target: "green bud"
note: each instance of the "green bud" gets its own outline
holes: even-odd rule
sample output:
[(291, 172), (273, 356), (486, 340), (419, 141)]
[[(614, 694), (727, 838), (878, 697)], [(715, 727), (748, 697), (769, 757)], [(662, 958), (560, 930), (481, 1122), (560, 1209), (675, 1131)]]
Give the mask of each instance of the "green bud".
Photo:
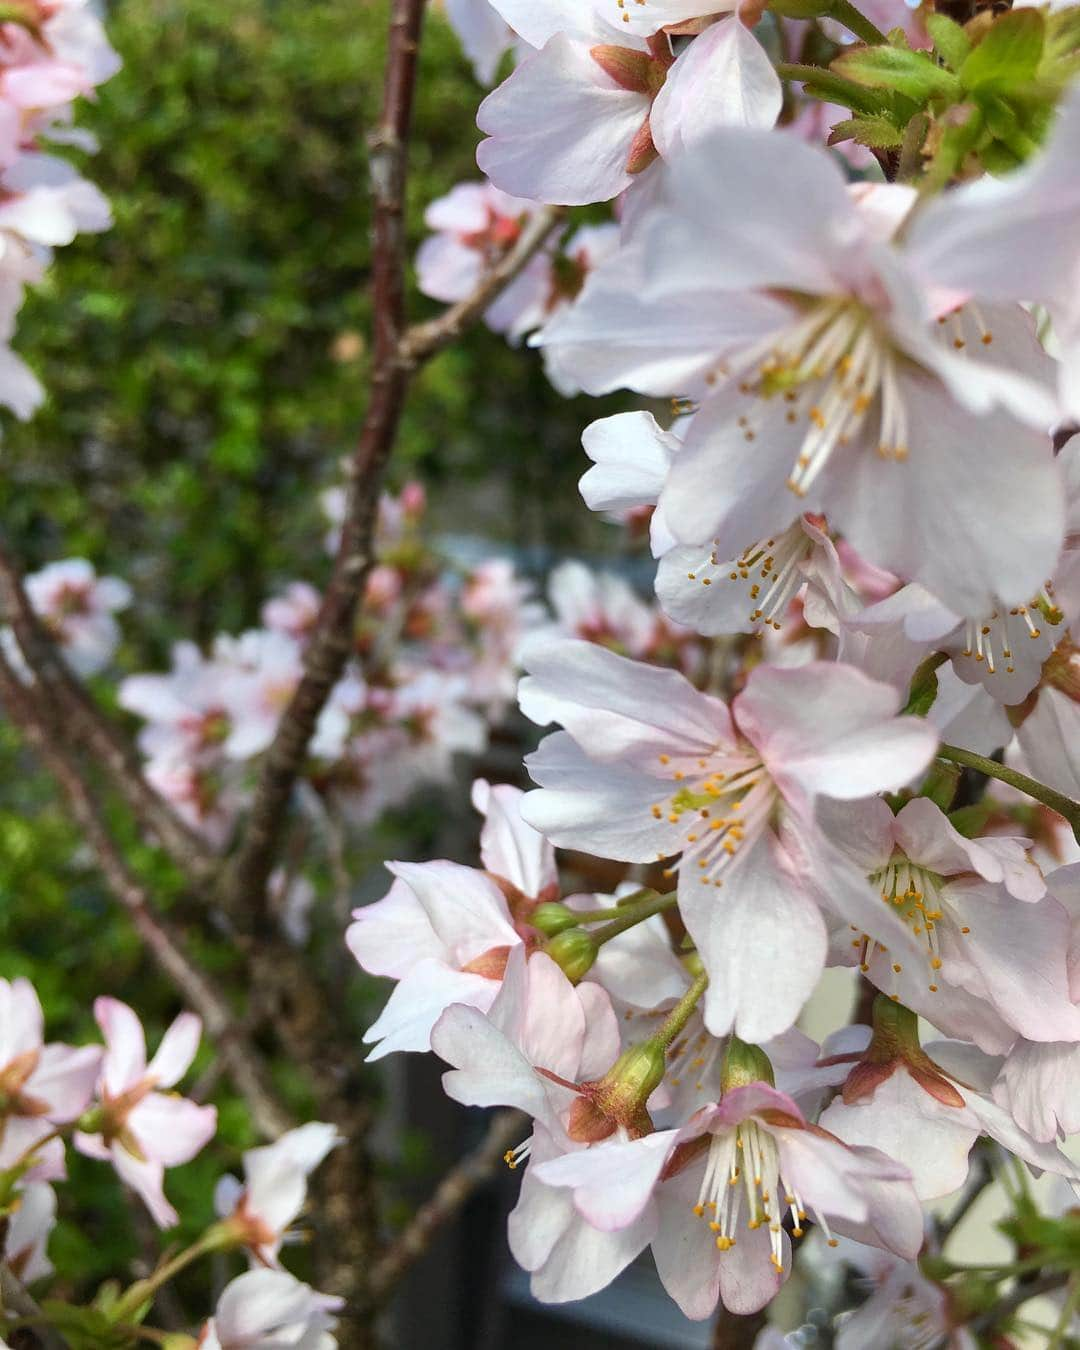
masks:
[(657, 1041), (647, 1041), (625, 1051), (600, 1081), (582, 1085), (582, 1094), (572, 1107), (568, 1128), (570, 1137), (580, 1142), (597, 1142), (608, 1137), (620, 1126), (632, 1137), (640, 1137), (651, 1132), (652, 1126), (646, 1107), (647, 1100), (663, 1079), (666, 1067), (665, 1049)]
[(755, 1082), (764, 1082), (771, 1086), (776, 1086), (772, 1065), (767, 1055), (760, 1047), (747, 1044), (736, 1037), (730, 1036), (721, 1071), (721, 1086), (724, 1093)]
[(548, 941), (542, 949), (562, 970), (565, 975), (575, 984), (581, 980), (593, 966), (598, 953), (598, 947), (592, 936), (581, 928), (573, 928), (557, 934)]
[(705, 972), (705, 967), (699, 952), (695, 950), (691, 950), (681, 958), (683, 966), (692, 979), (696, 979)]
[(578, 916), (565, 905), (559, 902), (544, 902), (537, 906), (529, 916), (529, 923), (548, 937), (553, 937), (579, 924)]

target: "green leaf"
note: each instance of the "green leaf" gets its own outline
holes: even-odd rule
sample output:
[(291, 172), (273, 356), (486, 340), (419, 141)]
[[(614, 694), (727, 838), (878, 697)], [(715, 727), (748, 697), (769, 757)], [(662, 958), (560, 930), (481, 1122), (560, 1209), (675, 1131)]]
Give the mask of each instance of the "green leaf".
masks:
[(938, 53), (952, 71), (958, 70), (972, 51), (972, 43), (961, 26), (943, 14), (930, 14), (926, 20), (926, 27)]
[(1021, 9), (1008, 12), (995, 21), (979, 44), (965, 60), (959, 72), (964, 88), (972, 92), (1020, 88), (1034, 81), (1042, 58), (1045, 39), (1045, 24), (1041, 13), (1035, 9)]
[(927, 54), (899, 48), (878, 46), (861, 48), (843, 54), (832, 63), (832, 69), (845, 77), (870, 88), (895, 90), (922, 105), (933, 98), (959, 99), (964, 91), (957, 76), (935, 64)]
[[(778, 72), (783, 78), (803, 82), (805, 94), (821, 101), (833, 103), (860, 112), (872, 115), (894, 110), (894, 97), (886, 92), (873, 91), (840, 76), (827, 69), (815, 66), (786, 63), (777, 66)], [(908, 116), (915, 110), (905, 99), (905, 111)], [(906, 121), (907, 117), (898, 116), (897, 121)]]
[(875, 149), (888, 149), (898, 147), (902, 141), (902, 132), (894, 123), (884, 116), (862, 116), (840, 121), (832, 127), (827, 143), (832, 145), (848, 140), (854, 140), (859, 144)]
[(936, 671), (948, 658), (947, 653), (936, 652), (925, 658), (915, 671), (910, 682), (908, 698), (902, 713), (909, 715), (925, 716), (932, 707), (938, 692), (938, 682)]

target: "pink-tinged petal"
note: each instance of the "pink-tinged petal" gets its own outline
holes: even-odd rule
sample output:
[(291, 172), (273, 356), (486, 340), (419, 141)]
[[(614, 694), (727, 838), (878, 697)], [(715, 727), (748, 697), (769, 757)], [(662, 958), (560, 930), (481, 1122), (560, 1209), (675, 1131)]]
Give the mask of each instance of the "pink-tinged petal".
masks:
[(892, 856), (895, 842), (894, 823), (896, 819), (886, 802), (878, 797), (869, 797), (862, 801), (842, 802), (825, 798), (815, 807), (815, 825), (824, 833), (839, 852), (862, 872), (868, 875), (884, 866)]
[(47, 1118), (57, 1122), (64, 1122), (76, 1119), (86, 1108), (93, 1093), (101, 1068), (103, 1053), (99, 1046), (71, 1047), (58, 1043), (51, 1043), (42, 1048), (37, 1064), (26, 1084), (26, 1093), (47, 1105)]
[[(702, 1178), (701, 1166), (692, 1166), (664, 1183), (657, 1192), (659, 1224), (652, 1248), (657, 1271), (664, 1288), (686, 1317), (699, 1321), (711, 1316), (718, 1302), (720, 1286), (720, 1264), (737, 1251), (743, 1239), (741, 1232), (735, 1248), (722, 1255), (716, 1248), (712, 1233), (693, 1212)], [(761, 1259), (770, 1271), (767, 1243)]]
[(380, 1016), (363, 1034), (363, 1043), (375, 1045), (367, 1059), (376, 1060), (395, 1052), (423, 1052), (430, 1049), (431, 1031), (443, 1012), (453, 1004), (462, 1004), (487, 1012), (499, 991), (499, 982), (482, 975), (453, 970), (440, 961), (422, 960), (405, 975), (393, 991)]
[(499, 64), (511, 43), (513, 35), (505, 21), (487, 0), (446, 0), (445, 8), (447, 17), (458, 36), (463, 48), (473, 67), (475, 76), (481, 84), (490, 85), (494, 78)]
[(238, 1178), (230, 1174), (224, 1174), (216, 1183), (213, 1194), (213, 1204), (214, 1212), (220, 1217), (228, 1217), (234, 1213), (244, 1193), (244, 1187)]
[(73, 1136), (73, 1141), (77, 1150), (85, 1156), (101, 1161), (111, 1162), (111, 1151), (101, 1134), (90, 1134), (80, 1131), (76, 1131)]
[(620, 87), (592, 56), (589, 44), (558, 33), (538, 52), (528, 57), (481, 105), (477, 115), (477, 126), (490, 137), (477, 149), (477, 163), (496, 186), (513, 194), (555, 204), (574, 205), (611, 200), (634, 181), (626, 166), (633, 139), (650, 111), (648, 95)]
[[(525, 974), (524, 1003), (520, 1048), (530, 1063), (570, 1081), (579, 1079), (586, 1029), (586, 1011), (598, 1011), (606, 1000), (595, 1000), (592, 994), (583, 1002), (577, 991), (557, 964), (543, 952), (537, 952), (524, 962), (519, 956), (512, 970), (508, 962), (507, 979), (512, 982), (516, 971), (523, 969)], [(512, 984), (501, 993), (504, 1001), (514, 996)], [(499, 1009), (493, 1007), (493, 1021), (499, 1025)], [(602, 1039), (610, 1044), (610, 1022)]]
[(678, 1139), (678, 1131), (668, 1130), (628, 1142), (603, 1143), (567, 1154), (536, 1166), (536, 1176), (546, 1185), (571, 1188), (578, 1212), (594, 1227), (606, 1231), (624, 1228), (635, 1222), (647, 1209), (662, 1172)]
[(553, 847), (542, 836), (522, 819), (520, 809), (523, 793), (516, 787), (504, 784), (492, 786), (479, 778), (472, 786), (472, 805), (486, 817), (480, 835), (480, 854), (485, 870), (510, 882), (526, 897), (535, 898), (558, 886), (558, 876)]
[(578, 1221), (570, 1191), (543, 1185), (535, 1174), (538, 1165), (561, 1156), (571, 1142), (561, 1135), (561, 1143), (541, 1125), (537, 1124), (528, 1140), (529, 1163), (523, 1175), (518, 1201), (508, 1220), (508, 1243), (515, 1260), (525, 1270), (531, 1272), (540, 1269), (549, 1258), (554, 1247), (571, 1223)]
[(195, 1156), (214, 1135), (217, 1123), (217, 1112), (214, 1106), (201, 1106), (185, 1098), (153, 1092), (137, 1104), (128, 1117), (128, 1124), (145, 1156), (170, 1167), (185, 1163)]
[[(922, 1205), (909, 1181), (883, 1180), (870, 1177), (863, 1179), (861, 1188), (867, 1204), (867, 1220), (861, 1224), (838, 1217), (832, 1224), (837, 1233), (863, 1243), (883, 1248), (908, 1260), (914, 1260), (922, 1248), (925, 1234), (925, 1219)], [(853, 1147), (852, 1152), (866, 1156), (877, 1151)]]
[(793, 1187), (806, 1207), (854, 1223), (865, 1223), (870, 1217), (871, 1186), (876, 1183), (910, 1182), (910, 1173), (907, 1168), (877, 1150), (852, 1149), (839, 1141), (811, 1130), (770, 1127), (779, 1147), (782, 1175)]
[(1042, 686), (1034, 709), (1017, 730), (1017, 739), (1030, 773), (1040, 781), (1074, 798), (1080, 797), (1080, 704), (1059, 690)]
[(678, 437), (661, 429), (651, 413), (636, 410), (593, 421), (582, 434), (582, 444), (593, 465), (580, 479), (579, 488), (586, 504), (592, 511), (622, 511), (656, 503), (672, 460), (679, 447)]
[[(1012, 421), (1008, 416), (978, 417), (964, 410), (934, 377), (903, 369), (896, 375), (908, 420), (907, 459), (882, 459), (870, 445), (853, 445), (835, 458), (821, 476), (830, 521), (870, 560), (925, 586), (958, 614), (990, 614), (1002, 603), (1026, 603), (1053, 571), (1063, 535), (1063, 488), (1047, 436)], [(1026, 503), (1023, 513), (1014, 508), (1018, 499)], [(881, 511), (882, 500), (891, 503), (889, 511)]]
[(970, 992), (988, 998), (1006, 1021), (1029, 1039), (1043, 1041), (1080, 1039), (1080, 1009), (1071, 1003), (1066, 958), (1069, 924), (1064, 909), (1052, 898), (1020, 906), (1003, 888), (971, 878), (952, 880), (946, 891), (949, 907), (969, 933), (954, 937), (944, 949), (945, 974)]
[(1068, 1157), (1052, 1143), (1040, 1143), (1019, 1127), (1011, 1115), (996, 1102), (980, 1093), (964, 1091), (968, 1109), (979, 1121), (982, 1131), (1037, 1171), (1046, 1171), (1073, 1181), (1080, 1180), (1080, 1165)]
[(1046, 879), (1041, 869), (1029, 852), (1030, 844), (1029, 840), (1002, 836), (989, 836), (978, 840), (980, 847), (992, 854), (1001, 866), (1003, 886), (1013, 898), (1029, 903), (1042, 899), (1047, 893)]
[(697, 144), (718, 126), (773, 127), (784, 102), (781, 83), (762, 45), (737, 18), (707, 28), (678, 56), (652, 106), (650, 121), (656, 148), (667, 159)]
[(32, 984), (23, 976), (11, 982), (0, 980), (0, 1068), (20, 1055), (40, 1049), (43, 1041), (44, 1019), (40, 1003)]
[(696, 875), (680, 874), (679, 909), (711, 979), (705, 995), (705, 1025), (718, 1037), (733, 1030), (741, 1038), (754, 1044), (777, 1035), (790, 1028), (816, 985), (824, 964), (827, 942), (823, 918), (794, 875), (782, 864), (778, 844), (766, 834), (725, 870), (722, 890), (700, 884)]
[(464, 298), (474, 290), (483, 272), (483, 256), (479, 251), (464, 244), (457, 237), (445, 234), (435, 234), (425, 239), (418, 249), (415, 260), (418, 290), (423, 294), (448, 304)]
[(904, 806), (895, 818), (895, 834), (897, 845), (912, 862), (945, 876), (972, 871), (990, 883), (1003, 880), (1004, 869), (998, 856), (980, 840), (969, 840), (958, 833), (938, 806), (927, 798), (915, 798)]
[(558, 1303), (582, 1299), (605, 1287), (641, 1253), (653, 1238), (656, 1228), (656, 1214), (650, 1209), (631, 1225), (612, 1232), (597, 1230), (575, 1214), (542, 1267), (533, 1274), (530, 1286), (533, 1296), (543, 1302)]
[(669, 796), (670, 782), (618, 765), (596, 764), (567, 732), (559, 732), (544, 738), (538, 750), (525, 758), (526, 768), (542, 790), (528, 793), (522, 805), (523, 817), (557, 846), (582, 849), (596, 855), (628, 861), (651, 862), (682, 850), (685, 831), (665, 818), (656, 821), (651, 807)]
[[(1037, 301), (1053, 305), (1080, 274), (1080, 251), (1075, 224), (1080, 205), (1080, 179), (1074, 169), (1080, 158), (1080, 93), (1074, 91), (1062, 101), (1053, 130), (1043, 150), (1021, 168), (1004, 178), (986, 177), (939, 198), (916, 216), (906, 242), (907, 252), (926, 277), (955, 292), (999, 300)], [(1029, 246), (1034, 233), (1040, 241), (1037, 250)]]
[[(530, 0), (491, 0), (492, 6), (512, 29), (526, 42), (536, 48), (542, 47), (557, 33), (573, 33), (582, 36), (592, 35), (599, 41), (603, 28), (596, 14), (597, 6), (577, 0), (547, 0), (541, 7)], [(617, 16), (611, 14), (613, 27)]]
[(435, 1053), (455, 1067), (443, 1075), (443, 1087), (449, 1097), (466, 1105), (483, 1106), (500, 1105), (515, 1106), (543, 1122), (551, 1122), (552, 1116), (545, 1091), (531, 1065), (521, 1052), (478, 1011), (455, 1004), (444, 1013), (432, 1032), (432, 1047)]
[(357, 962), (370, 974), (400, 978), (421, 961), (429, 959), (446, 961), (447, 945), (437, 936), (423, 907), (412, 890), (404, 881), (395, 879), (390, 890), (383, 899), (353, 911), (353, 923), (346, 929), (345, 940)]
[[(343, 1139), (334, 1125), (324, 1122), (312, 1121), (288, 1131), (277, 1139), (273, 1144), (264, 1147), (276, 1157), (300, 1169), (306, 1176), (314, 1171), (336, 1146), (342, 1143)], [(253, 1156), (250, 1151), (246, 1156)]]
[[(782, 1256), (782, 1272), (772, 1265), (769, 1226), (763, 1223), (758, 1229), (741, 1232), (733, 1248), (719, 1255), (719, 1284), (720, 1300), (725, 1308), (738, 1315), (746, 1316), (763, 1308), (775, 1297), (791, 1270), (791, 1254), (790, 1241), (786, 1232), (781, 1233)], [(698, 1241), (708, 1241), (707, 1236), (700, 1235)]]
[(268, 1249), (276, 1256), (281, 1237), (303, 1208), (307, 1193), (306, 1172), (264, 1148), (251, 1151), (244, 1159), (246, 1185), (246, 1206), (276, 1235), (273, 1242), (259, 1247), (264, 1256)]
[(519, 697), (524, 714), (540, 724), (558, 720), (597, 760), (608, 761), (631, 758), (642, 761), (659, 753), (700, 755), (733, 738), (728, 710), (721, 700), (696, 690), (681, 673), (632, 661), (596, 644), (574, 640), (529, 645), (522, 655), (529, 677), (521, 682)]
[(155, 1161), (141, 1161), (137, 1159), (119, 1144), (114, 1144), (110, 1151), (111, 1161), (120, 1179), (140, 1196), (154, 1221), (161, 1228), (169, 1228), (176, 1224), (179, 1216), (165, 1196), (163, 1189), (164, 1171), (162, 1164)]
[(979, 1119), (969, 1109), (944, 1106), (917, 1084), (903, 1067), (897, 1068), (874, 1092), (871, 1099), (847, 1106), (838, 1096), (822, 1114), (819, 1124), (849, 1144), (875, 1148), (893, 1158), (900, 1158), (911, 1171), (916, 1194), (924, 1201), (939, 1198), (957, 1189), (967, 1176), (969, 1151), (981, 1130)]
[(1057, 1042), (1041, 1043), (1019, 1040), (1006, 1060), (1002, 1073), (992, 1090), (993, 1099), (1010, 1114), (1020, 1128), (1040, 1143), (1050, 1143), (1061, 1135), (1066, 1136), (1080, 1132), (1080, 1044)]
[(732, 706), (738, 726), (760, 752), (775, 782), (800, 796), (822, 793), (841, 799), (859, 798), (881, 790), (898, 788), (928, 766), (937, 748), (937, 735), (921, 718), (895, 716), (900, 698), (892, 686), (876, 681), (851, 666), (816, 662), (798, 668), (758, 667)]
[(147, 1070), (159, 1087), (171, 1087), (177, 1083), (190, 1066), (197, 1052), (202, 1030), (201, 1018), (192, 1013), (186, 1012), (179, 1015), (166, 1031), (156, 1052), (151, 1060)]
[(585, 1027), (577, 1072), (581, 1081), (593, 1081), (599, 1078), (613, 1065), (621, 1049), (620, 1027), (608, 993), (599, 983), (585, 982), (577, 987), (576, 994), (583, 1013)]
[(141, 1081), (146, 1072), (145, 1039), (140, 1020), (129, 1006), (110, 996), (99, 996), (94, 1003), (94, 1015), (106, 1042), (106, 1050), (103, 1067), (105, 1087), (111, 1095), (116, 1095)]
[(6, 1261), (17, 1270), (20, 1280), (25, 1284), (31, 1284), (53, 1272), (54, 1268), (46, 1253), (48, 1239), (55, 1224), (56, 1212), (56, 1195), (49, 1184), (41, 1182), (23, 1185), (19, 1192), (18, 1205), (9, 1216), (3, 1250)]
[(433, 930), (445, 947), (450, 961), (457, 965), (465, 965), (495, 947), (517, 944), (520, 940), (511, 922), (504, 894), (491, 879), (478, 870), (447, 861), (438, 860), (424, 863), (391, 862), (387, 864), (390, 871), (410, 887), (425, 911)]
[[(727, 352), (781, 329), (790, 319), (790, 307), (764, 294), (731, 290), (716, 273), (718, 249), (710, 234), (671, 210), (645, 210), (617, 252), (593, 269), (575, 303), (561, 310), (536, 338), (556, 373), (593, 395), (624, 387), (658, 397), (676, 394), (703, 395), (711, 391), (708, 378)], [(657, 270), (654, 259), (663, 255), (665, 267)], [(648, 183), (638, 183), (634, 190), (640, 192)], [(739, 548), (757, 536), (739, 541)]]

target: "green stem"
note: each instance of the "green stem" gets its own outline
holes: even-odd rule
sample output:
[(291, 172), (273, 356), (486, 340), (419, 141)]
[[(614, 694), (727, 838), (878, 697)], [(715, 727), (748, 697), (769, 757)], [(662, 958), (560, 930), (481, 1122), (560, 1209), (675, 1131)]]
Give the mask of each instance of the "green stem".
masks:
[(674, 907), (677, 897), (675, 891), (663, 895), (659, 895), (630, 909), (590, 935), (598, 947), (618, 936), (623, 932), (657, 914)]
[(1070, 1282), (1069, 1291), (1062, 1308), (1060, 1316), (1052, 1334), (1046, 1345), (1046, 1350), (1058, 1350), (1064, 1343), (1070, 1325), (1080, 1305), (1080, 1276), (1074, 1275)]
[(1076, 838), (1080, 843), (1080, 803), (1016, 770), (1000, 764), (989, 758), (955, 746), (941, 745), (938, 751), (938, 757), (977, 771), (1010, 785), (1058, 813), (1068, 822)]
[(189, 1247), (177, 1254), (174, 1258), (158, 1268), (149, 1276), (131, 1285), (112, 1308), (111, 1317), (114, 1322), (119, 1323), (135, 1316), (139, 1308), (152, 1299), (158, 1289), (175, 1277), (178, 1273), (203, 1256), (215, 1251), (225, 1250), (238, 1244), (227, 1224), (218, 1222), (212, 1225)]
[(708, 975), (702, 971), (695, 979), (687, 992), (670, 1011), (658, 1030), (649, 1040), (667, 1050), (682, 1032), (693, 1013), (708, 984)]
[(829, 16), (841, 24), (862, 41), (871, 45), (886, 44), (886, 36), (848, 0), (834, 0), (829, 11)]

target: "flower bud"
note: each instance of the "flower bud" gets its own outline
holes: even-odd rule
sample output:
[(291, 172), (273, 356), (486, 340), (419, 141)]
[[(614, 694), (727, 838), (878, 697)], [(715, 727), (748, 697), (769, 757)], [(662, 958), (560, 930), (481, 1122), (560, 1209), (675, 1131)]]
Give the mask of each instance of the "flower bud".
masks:
[(726, 1049), (721, 1070), (721, 1087), (723, 1093), (756, 1082), (763, 1082), (775, 1087), (775, 1080), (772, 1065), (767, 1055), (760, 1047), (748, 1044), (731, 1035)]
[(580, 928), (573, 928), (560, 933), (550, 939), (542, 949), (556, 963), (571, 982), (576, 984), (586, 975), (595, 962), (598, 952), (598, 947), (592, 936)]
[(663, 1080), (666, 1066), (665, 1049), (656, 1041), (646, 1041), (625, 1051), (601, 1080), (581, 1085), (581, 1095), (571, 1109), (568, 1131), (570, 1137), (580, 1142), (597, 1142), (609, 1136), (621, 1125), (633, 1138), (652, 1132), (652, 1124), (646, 1108), (648, 1099)]
[(563, 932), (578, 925), (579, 921), (578, 916), (565, 905), (560, 902), (544, 902), (535, 907), (529, 917), (530, 924), (548, 937), (554, 937)]

